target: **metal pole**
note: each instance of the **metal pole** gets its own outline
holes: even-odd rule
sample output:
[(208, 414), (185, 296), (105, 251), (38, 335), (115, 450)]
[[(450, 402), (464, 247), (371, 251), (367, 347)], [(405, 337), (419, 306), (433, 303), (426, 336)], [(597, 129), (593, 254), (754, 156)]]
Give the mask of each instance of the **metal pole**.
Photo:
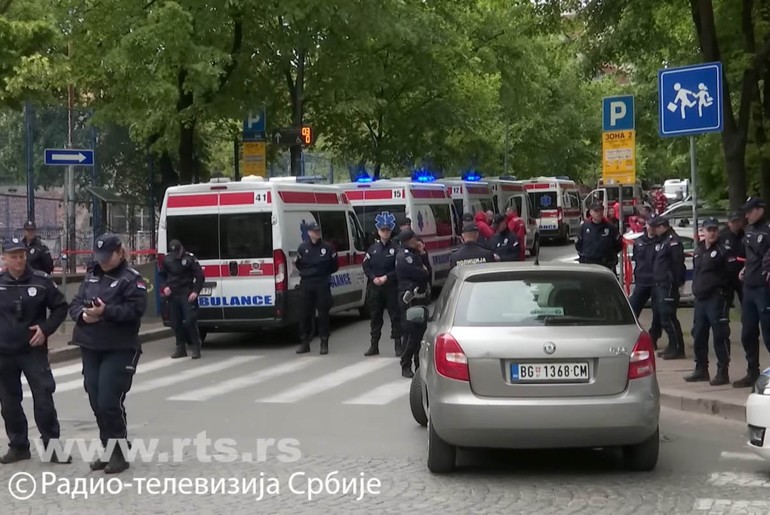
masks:
[[(67, 250), (72, 251), (76, 250), (76, 239), (75, 235), (76, 231), (75, 202), (75, 182), (74, 178), (75, 174), (74, 165), (67, 166), (67, 179), (66, 183), (67, 197), (67, 224), (69, 231), (67, 241)], [(73, 141), (73, 136), (74, 124), (73, 120), (74, 110), (74, 87), (70, 84), (68, 87), (68, 148), (74, 148)], [(70, 272), (75, 273), (73, 266), (76, 266), (76, 258), (68, 260)]]
[[(94, 164), (91, 171), (92, 185), (93, 187), (100, 186), (100, 181), (97, 157), (99, 155), (98, 148), (98, 132), (96, 126), (92, 124), (91, 131), (92, 148), (94, 149)], [(92, 195), (92, 221), (94, 244), (98, 236), (102, 233), (101, 212), (101, 200), (94, 195)], [(92, 110), (91, 115), (92, 120), (94, 114)]]
[(26, 136), (26, 165), (27, 187), (27, 220), (31, 221), (35, 221), (35, 191), (33, 150), (34, 142), (34, 112), (31, 102), (26, 102), (24, 107)]
[(697, 207), (698, 203), (696, 177), (697, 173), (696, 152), (695, 136), (690, 136), (690, 149), (691, 171), (692, 196), (693, 208), (693, 221), (694, 241), (696, 245), (699, 241), (699, 223), (697, 213)]
[(508, 122), (506, 121), (505, 136), (505, 140), (504, 163), (504, 175), (508, 176), (508, 165), (509, 143), (509, 133), (510, 127)]
[(234, 139), (233, 144), (234, 169), (234, 180), (239, 182), (240, 178), (240, 143), (237, 135)]

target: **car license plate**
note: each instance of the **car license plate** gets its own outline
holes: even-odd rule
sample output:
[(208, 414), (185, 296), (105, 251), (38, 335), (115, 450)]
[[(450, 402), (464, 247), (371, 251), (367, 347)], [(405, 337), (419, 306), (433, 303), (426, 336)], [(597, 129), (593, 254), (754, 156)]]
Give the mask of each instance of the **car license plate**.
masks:
[(541, 230), (555, 230), (559, 227), (555, 224), (544, 224), (540, 226)]
[(521, 363), (514, 363), (510, 365), (511, 376), (511, 380), (517, 382), (531, 381), (548, 382), (571, 381), (587, 381), (589, 378), (589, 367), (587, 362), (576, 362), (574, 363), (541, 363), (537, 364)]
[(213, 287), (207, 287), (205, 286), (201, 289), (200, 296), (211, 296), (213, 293)]

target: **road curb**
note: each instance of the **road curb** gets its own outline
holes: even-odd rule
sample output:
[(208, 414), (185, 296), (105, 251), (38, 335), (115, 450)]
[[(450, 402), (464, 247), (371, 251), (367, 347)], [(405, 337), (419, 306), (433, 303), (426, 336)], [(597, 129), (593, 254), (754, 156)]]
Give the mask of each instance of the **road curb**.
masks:
[(696, 394), (679, 390), (661, 389), (660, 395), (661, 405), (674, 409), (687, 412), (691, 412), (716, 416), (731, 420), (742, 422), (746, 422), (746, 405), (735, 402), (703, 398)]
[[(69, 345), (66, 347), (49, 351), (49, 362), (53, 364), (80, 358), (80, 347)], [(139, 333), (139, 342), (143, 344), (158, 341), (169, 337), (173, 335), (173, 331), (169, 328), (164, 327), (141, 332)]]

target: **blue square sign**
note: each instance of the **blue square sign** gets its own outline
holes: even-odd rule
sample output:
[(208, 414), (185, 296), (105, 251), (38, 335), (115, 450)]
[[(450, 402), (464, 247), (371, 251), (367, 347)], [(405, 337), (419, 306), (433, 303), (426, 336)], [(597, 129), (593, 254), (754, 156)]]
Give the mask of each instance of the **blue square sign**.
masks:
[(634, 96), (625, 96), (607, 97), (603, 99), (603, 132), (620, 131), (635, 130)]
[(715, 132), (721, 132), (723, 128), (722, 90), (723, 86), (722, 64), (718, 61), (699, 65), (659, 70), (658, 77), (659, 109), (659, 132), (662, 137), (685, 136)]

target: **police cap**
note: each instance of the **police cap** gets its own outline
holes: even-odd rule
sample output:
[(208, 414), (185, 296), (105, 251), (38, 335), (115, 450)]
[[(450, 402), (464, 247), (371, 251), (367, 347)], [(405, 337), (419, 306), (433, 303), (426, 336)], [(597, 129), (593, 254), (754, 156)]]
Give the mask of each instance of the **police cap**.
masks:
[(36, 224), (35, 222), (30, 220), (30, 221), (25, 222), (23, 228), (25, 230), (35, 230), (37, 229)]
[(670, 225), (668, 218), (664, 216), (660, 215), (656, 215), (649, 220), (648, 223), (651, 227), (666, 226)]
[(704, 220), (701, 226), (705, 229), (715, 228), (719, 228), (719, 223), (716, 218), (712, 217), (709, 217)]
[(3, 241), (3, 245), (2, 249), (3, 253), (7, 253), (16, 251), (26, 249), (26, 247), (24, 243), (21, 239), (16, 237), (7, 238)]
[(413, 230), (409, 229), (404, 229), (406, 230), (401, 231), (398, 237), (399, 237), (399, 241), (403, 243), (414, 238), (415, 238), (416, 235)]
[(729, 220), (732, 221), (743, 221), (745, 217), (744, 213), (741, 211), (735, 211), (730, 214)]
[(478, 232), (478, 226), (474, 223), (468, 223), (464, 224), (462, 229), (462, 233), (465, 233)]
[(320, 231), (320, 227), (318, 223), (314, 221), (307, 223), (306, 229), (308, 232), (315, 231)]
[(499, 225), (499, 224), (505, 222), (506, 218), (503, 214), (498, 214), (494, 216), (492, 224), (495, 226)]
[(589, 210), (596, 211), (604, 211), (604, 204), (601, 202), (595, 201), (597, 202), (592, 202), (589, 206)]
[(106, 233), (98, 237), (94, 245), (94, 259), (99, 262), (105, 261), (109, 259), (115, 251), (119, 250), (122, 246), (122, 242), (117, 235), (110, 233)]
[(180, 241), (175, 239), (169, 242), (168, 249), (171, 252), (175, 252), (179, 251), (182, 247), (182, 245)]
[(744, 205), (742, 209), (745, 213), (756, 208), (765, 208), (765, 202), (761, 198), (757, 197), (749, 197)]

